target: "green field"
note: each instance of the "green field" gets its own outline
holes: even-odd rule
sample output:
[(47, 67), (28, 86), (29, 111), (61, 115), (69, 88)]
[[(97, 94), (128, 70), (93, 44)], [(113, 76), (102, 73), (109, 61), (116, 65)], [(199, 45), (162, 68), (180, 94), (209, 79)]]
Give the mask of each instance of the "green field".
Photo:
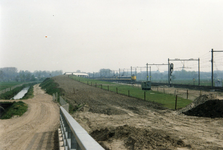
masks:
[[(128, 95), (135, 98), (144, 99), (148, 101), (156, 102), (157, 103), (162, 104), (162, 106), (171, 109), (175, 109), (175, 99), (176, 99), (175, 95), (167, 94), (162, 93), (154, 91), (144, 91), (140, 88), (129, 85), (124, 85), (108, 82), (100, 81), (86, 78), (82, 78), (74, 76), (70, 76), (70, 78), (81, 82), (89, 85), (96, 86), (105, 90), (110, 90), (108, 91), (117, 92), (117, 90), (119, 94)], [(178, 97), (177, 100), (177, 109), (182, 108), (186, 106), (192, 102), (193, 101), (182, 98)], [(145, 98), (144, 96), (145, 93)]]
[[(170, 82), (173, 84), (179, 84), (194, 85), (198, 85), (198, 81), (196, 79), (195, 81), (191, 80), (174, 80)], [(211, 86), (211, 81), (209, 80), (200, 80), (200, 85), (203, 86)], [(168, 81), (166, 80), (152, 80), (152, 82), (159, 83), (168, 83)]]
[(5, 89), (8, 88), (12, 87), (16, 85), (22, 84), (24, 82), (0, 82), (0, 91)]

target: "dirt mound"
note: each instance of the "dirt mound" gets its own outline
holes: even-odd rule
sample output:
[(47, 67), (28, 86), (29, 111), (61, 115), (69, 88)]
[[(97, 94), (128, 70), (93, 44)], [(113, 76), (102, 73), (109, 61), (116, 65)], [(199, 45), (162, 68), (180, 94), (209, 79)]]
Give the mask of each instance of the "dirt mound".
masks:
[(193, 101), (193, 102), (184, 108), (179, 110), (179, 111), (177, 112), (182, 113), (186, 112), (198, 106), (199, 105), (203, 104), (204, 103), (209, 100), (210, 100), (210, 96), (208, 95), (203, 95), (198, 97)]
[(223, 112), (222, 108), (223, 104), (223, 101), (221, 100), (211, 99), (214, 97), (211, 95), (202, 95), (194, 100), (191, 104), (184, 108), (180, 110), (179, 109), (179, 113), (182, 113), (186, 115), (193, 116), (203, 117), (218, 118), (223, 117)]
[(215, 118), (222, 118), (223, 116), (223, 101), (221, 100), (209, 100), (203, 103), (204, 104), (199, 105), (196, 107), (183, 113), (190, 116), (208, 117)]
[[(125, 148), (130, 150), (135, 149), (133, 150), (142, 149), (165, 149), (165, 150), (169, 149), (173, 149), (177, 147), (186, 147), (185, 143), (181, 140), (173, 137), (171, 137), (164, 132), (164, 131), (152, 129), (144, 129), (132, 127), (125, 125), (124, 126), (120, 126), (115, 128), (112, 128), (108, 129), (108, 128), (92, 131), (91, 136), (101, 144), (105, 149), (110, 150), (109, 145), (114, 142), (118, 140), (124, 141), (123, 145), (124, 144)], [(186, 146), (188, 147), (190, 147), (191, 146)]]

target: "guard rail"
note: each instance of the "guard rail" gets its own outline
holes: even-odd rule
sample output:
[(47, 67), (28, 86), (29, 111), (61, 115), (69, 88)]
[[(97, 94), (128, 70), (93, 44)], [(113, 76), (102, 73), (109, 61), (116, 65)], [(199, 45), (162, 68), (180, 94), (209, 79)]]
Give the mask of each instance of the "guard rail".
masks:
[(89, 134), (85, 131), (67, 111), (61, 106), (60, 109), (60, 121), (62, 136), (63, 146), (65, 150), (104, 150)]

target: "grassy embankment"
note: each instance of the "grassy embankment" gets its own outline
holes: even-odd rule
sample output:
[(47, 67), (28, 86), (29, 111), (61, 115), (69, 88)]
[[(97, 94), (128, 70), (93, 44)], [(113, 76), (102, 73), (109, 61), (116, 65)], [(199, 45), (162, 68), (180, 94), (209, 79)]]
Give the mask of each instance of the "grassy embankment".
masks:
[(21, 101), (17, 102), (13, 102), (11, 106), (6, 109), (4, 114), (2, 115), (1, 119), (9, 119), (14, 116), (21, 116), (26, 112), (28, 108), (28, 104), (25, 103)]
[[(53, 79), (49, 78), (45, 79), (40, 85), (40, 87), (46, 91), (46, 93), (50, 94), (51, 95), (56, 94), (54, 93), (58, 93), (58, 97), (57, 101), (59, 104), (59, 98), (62, 94), (63, 96), (64, 90), (58, 87), (60, 86), (56, 83), (55, 83)], [(69, 113), (73, 113), (74, 108), (73, 107), (70, 103), (69, 105)], [(65, 100), (68, 104), (70, 102), (66, 101), (66, 98)]]
[[(31, 87), (35, 84), (37, 83), (27, 83), (29, 84), (24, 84), (21, 86), (17, 87), (14, 89), (10, 91), (4, 93), (0, 95), (0, 99), (10, 100), (12, 98), (24, 88), (30, 86)], [(29, 95), (26, 96), (26, 100), (28, 98), (31, 98), (32, 92), (33, 91), (29, 91)]]
[(20, 99), (22, 100), (29, 99), (34, 97), (33, 92), (33, 86), (36, 84), (30, 84), (30, 87), (26, 94), (25, 94), (23, 98)]
[[(147, 101), (155, 102), (161, 104), (163, 105), (161, 106), (171, 109), (175, 109), (175, 102), (176, 96), (171, 94), (166, 94), (154, 91), (149, 90), (149, 91), (144, 91), (140, 88), (129, 85), (122, 85), (109, 82), (100, 81), (91, 79), (77, 77), (75, 76), (70, 76), (70, 78), (81, 82), (86, 84), (94, 86), (97, 84), (97, 87), (114, 92), (118, 92), (116, 90), (117, 87), (119, 95), (120, 94), (127, 95), (129, 94), (129, 96), (141, 99), (144, 99), (144, 92), (145, 92)], [(191, 100), (183, 99), (185, 98), (178, 97), (177, 100), (177, 109), (182, 108), (186, 106), (192, 102)]]
[[(9, 119), (14, 116), (20, 116), (24, 114), (27, 110), (28, 109), (28, 105), (25, 103), (21, 101), (17, 102), (1, 102), (1, 104), (7, 103), (8, 105), (9, 103), (9, 107), (7, 107), (2, 115), (1, 119)], [(36, 83), (31, 83), (33, 84), (26, 84), (20, 87), (18, 87), (13, 90), (0, 95), (0, 96), (2, 99), (6, 99), (11, 97), (18, 93), (20, 91), (25, 87), (30, 86), (29, 90), (28, 91), (22, 99), (28, 99), (33, 97), (33, 85)], [(17, 84), (13, 84), (7, 83), (7, 85), (9, 85), (15, 86)], [(11, 87), (9, 86), (6, 88)], [(19, 84), (21, 84), (20, 82)]]
[(62, 95), (63, 91), (60, 87), (59, 89), (59, 85), (56, 83), (55, 83), (53, 79), (49, 78), (45, 79), (40, 85), (40, 87), (46, 91), (46, 93), (47, 93), (51, 95), (55, 94), (53, 93), (58, 93), (58, 95)]

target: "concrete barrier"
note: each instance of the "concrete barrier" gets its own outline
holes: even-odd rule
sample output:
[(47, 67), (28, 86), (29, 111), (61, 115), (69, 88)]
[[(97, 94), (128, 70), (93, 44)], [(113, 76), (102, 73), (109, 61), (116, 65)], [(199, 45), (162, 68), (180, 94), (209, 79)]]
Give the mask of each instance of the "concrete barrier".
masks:
[(104, 148), (99, 145), (78, 123), (61, 105), (60, 110), (60, 121), (61, 129), (57, 130), (60, 132), (58, 133), (59, 139), (60, 149), (69, 150), (104, 150)]

